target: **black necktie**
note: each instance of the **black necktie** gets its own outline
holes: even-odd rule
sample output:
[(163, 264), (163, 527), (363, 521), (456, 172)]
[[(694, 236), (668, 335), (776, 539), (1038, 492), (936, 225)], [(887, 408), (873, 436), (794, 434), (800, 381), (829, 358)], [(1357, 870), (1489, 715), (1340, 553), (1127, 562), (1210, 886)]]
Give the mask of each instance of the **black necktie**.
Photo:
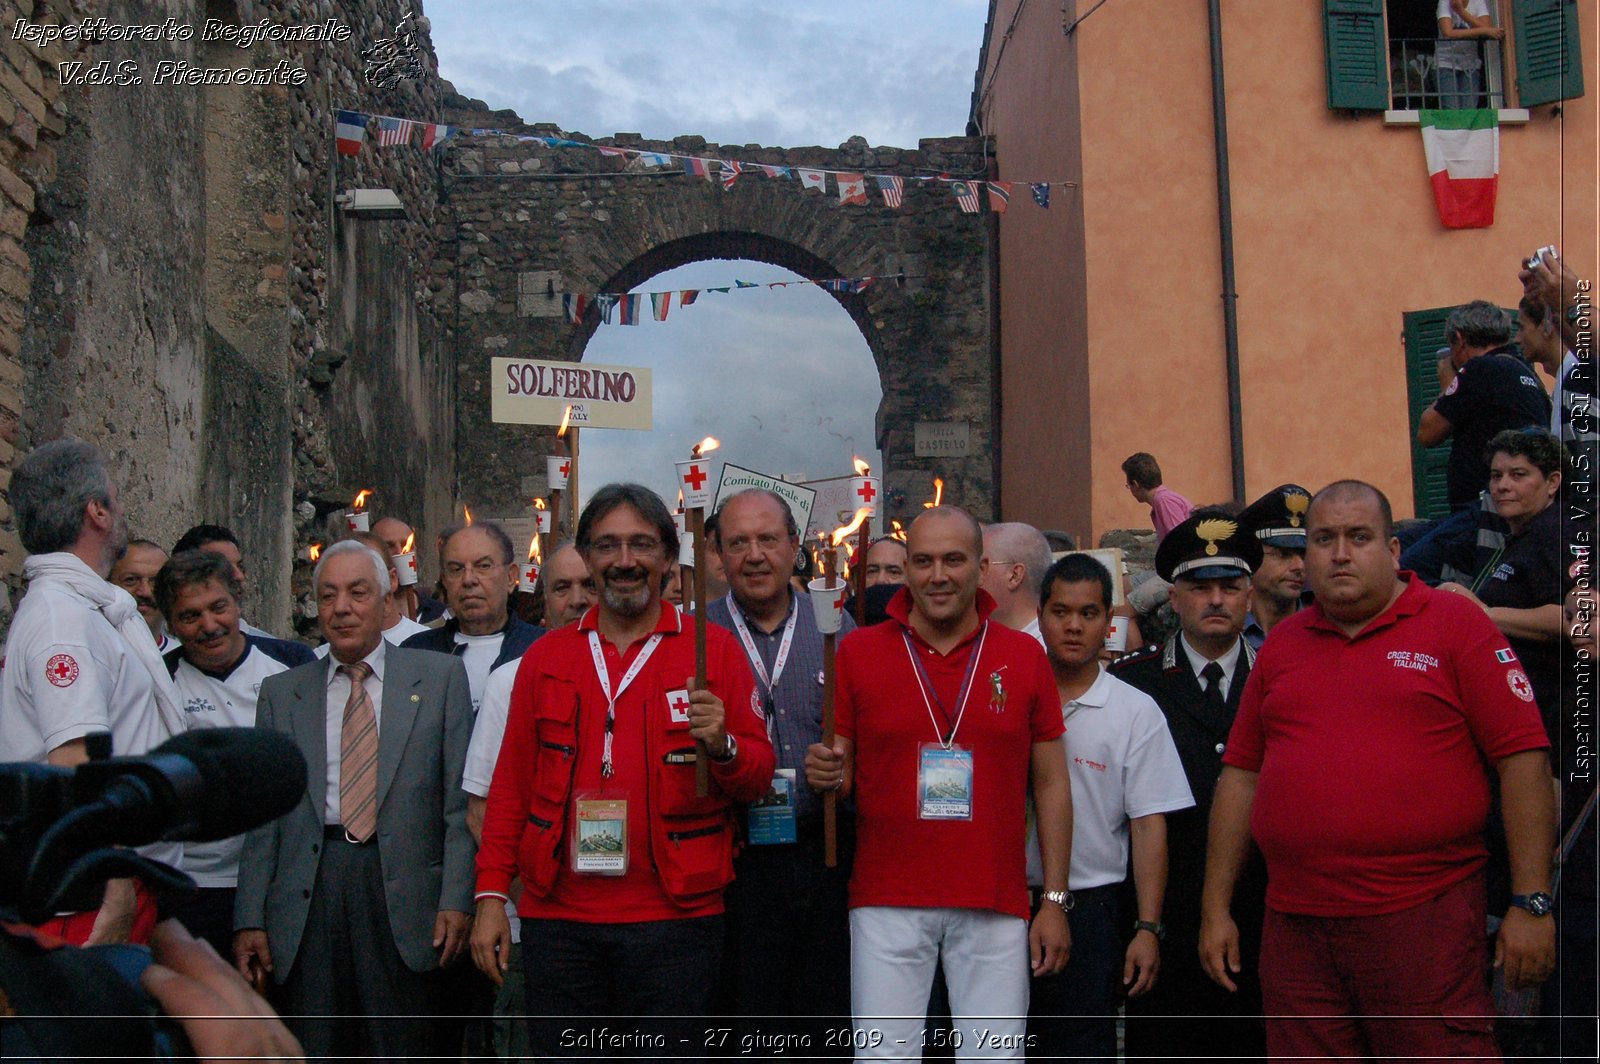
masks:
[(1222, 707), (1225, 703), (1220, 684), (1224, 674), (1223, 668), (1215, 661), (1210, 661), (1202, 668), (1202, 675), (1205, 680), (1204, 696), (1208, 704), (1217, 707)]

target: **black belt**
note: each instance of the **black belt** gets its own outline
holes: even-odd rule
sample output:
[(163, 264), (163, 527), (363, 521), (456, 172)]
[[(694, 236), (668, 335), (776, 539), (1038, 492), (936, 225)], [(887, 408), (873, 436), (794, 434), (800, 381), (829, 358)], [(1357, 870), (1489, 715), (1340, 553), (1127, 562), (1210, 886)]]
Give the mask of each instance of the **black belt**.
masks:
[(345, 827), (341, 824), (325, 825), (323, 839), (330, 841), (343, 841), (355, 845), (367, 845), (376, 841), (376, 835), (364, 841), (358, 840), (349, 835)]

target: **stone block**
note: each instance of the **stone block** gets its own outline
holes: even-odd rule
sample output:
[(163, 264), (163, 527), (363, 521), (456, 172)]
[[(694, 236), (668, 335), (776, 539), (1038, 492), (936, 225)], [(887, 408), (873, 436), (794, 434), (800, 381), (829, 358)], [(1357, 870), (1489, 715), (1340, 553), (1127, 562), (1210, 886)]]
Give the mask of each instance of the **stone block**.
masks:
[(563, 313), (562, 294), (565, 282), (557, 271), (530, 271), (517, 274), (517, 297), (516, 312), (518, 317), (559, 318)]
[(26, 213), (31, 213), (35, 204), (35, 195), (33, 187), (13, 172), (9, 167), (0, 166), (0, 191)]

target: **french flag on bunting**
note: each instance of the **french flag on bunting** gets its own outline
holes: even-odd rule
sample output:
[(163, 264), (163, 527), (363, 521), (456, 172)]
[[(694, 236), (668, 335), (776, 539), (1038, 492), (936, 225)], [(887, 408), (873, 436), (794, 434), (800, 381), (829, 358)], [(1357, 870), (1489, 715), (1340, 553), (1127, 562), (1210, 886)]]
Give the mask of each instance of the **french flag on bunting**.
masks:
[(379, 147), (387, 147), (408, 145), (416, 123), (402, 118), (380, 117), (378, 121), (378, 132), (377, 143)]
[(1418, 112), (1426, 161), (1440, 220), (1447, 229), (1484, 228), (1493, 226), (1497, 194), (1499, 161), (1498, 112), (1492, 109), (1425, 110)]
[(572, 293), (563, 293), (563, 308), (567, 322), (574, 323), (580, 322), (588, 306), (588, 299), (585, 295)]
[(951, 183), (953, 192), (963, 213), (976, 213), (979, 209), (979, 200), (973, 183), (962, 181), (955, 181)]
[(336, 147), (339, 154), (350, 155), (358, 155), (363, 142), (369, 116), (359, 112), (339, 110), (336, 115)]
[(904, 181), (902, 177), (889, 175), (877, 175), (876, 180), (885, 203), (888, 207), (899, 209), (902, 204)]
[(444, 142), (454, 136), (456, 128), (448, 125), (431, 123), (423, 125), (423, 131), (421, 147), (425, 150), (430, 150), (442, 146)]

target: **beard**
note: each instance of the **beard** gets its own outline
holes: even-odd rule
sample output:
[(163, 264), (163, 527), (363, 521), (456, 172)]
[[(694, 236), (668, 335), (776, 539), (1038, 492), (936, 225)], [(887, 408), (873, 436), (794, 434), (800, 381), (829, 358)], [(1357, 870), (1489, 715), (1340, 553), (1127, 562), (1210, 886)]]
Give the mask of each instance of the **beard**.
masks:
[[(635, 618), (643, 614), (650, 606), (651, 596), (647, 581), (649, 575), (641, 569), (622, 573), (607, 573), (602, 583), (601, 594), (602, 599), (607, 608), (624, 617)], [(630, 592), (624, 591), (614, 586), (610, 578), (614, 575), (629, 578), (637, 578), (640, 582), (638, 590)]]

